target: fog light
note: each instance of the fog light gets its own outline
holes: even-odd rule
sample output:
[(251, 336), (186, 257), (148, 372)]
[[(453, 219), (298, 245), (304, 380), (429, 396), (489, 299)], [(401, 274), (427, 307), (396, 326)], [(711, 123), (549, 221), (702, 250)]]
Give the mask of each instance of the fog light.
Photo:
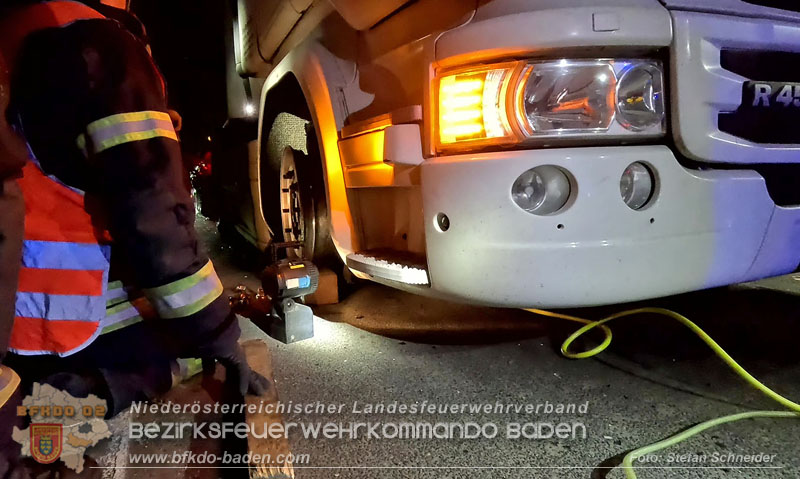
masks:
[(570, 182), (566, 174), (560, 168), (550, 165), (543, 165), (528, 170), (519, 176), (513, 185), (511, 193), (514, 201), (520, 208), (532, 214), (545, 215), (553, 213), (561, 209), (566, 203), (570, 194)]
[(627, 167), (622, 175), (620, 182), (620, 191), (622, 198), (627, 206), (634, 210), (638, 210), (645, 206), (651, 198), (654, 190), (655, 182), (654, 176), (648, 167), (643, 164), (638, 162), (634, 162)]

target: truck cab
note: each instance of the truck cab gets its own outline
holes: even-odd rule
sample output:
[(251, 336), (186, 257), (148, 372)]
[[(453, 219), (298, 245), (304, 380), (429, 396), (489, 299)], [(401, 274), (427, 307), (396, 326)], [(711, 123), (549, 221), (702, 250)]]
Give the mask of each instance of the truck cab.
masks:
[(686, 0), (434, 0), (361, 2), (354, 0), (241, 0), (230, 5), (229, 125), (246, 125), (240, 143), (215, 161), (227, 205), (221, 219), (261, 250), (276, 242), (297, 241), (296, 254), (340, 269), (342, 262), (354, 275), (410, 291), (455, 301), (504, 307), (577, 307), (641, 300), (794, 272), (800, 260), (800, 129), (800, 7), (783, 0), (716, 0), (699, 3)]

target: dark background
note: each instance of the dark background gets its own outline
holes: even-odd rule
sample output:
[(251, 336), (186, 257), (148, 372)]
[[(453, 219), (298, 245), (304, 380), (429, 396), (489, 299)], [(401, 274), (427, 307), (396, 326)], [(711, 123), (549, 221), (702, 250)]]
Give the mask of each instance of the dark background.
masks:
[(183, 116), (183, 128), (181, 135), (184, 151), (202, 155), (209, 147), (208, 136), (225, 122), (227, 115), (225, 81), (225, 56), (224, 29), (232, 27), (226, 23), (227, 2), (223, 0), (131, 0), (131, 9), (145, 25), (152, 49), (153, 56), (167, 83), (170, 107), (178, 111)]

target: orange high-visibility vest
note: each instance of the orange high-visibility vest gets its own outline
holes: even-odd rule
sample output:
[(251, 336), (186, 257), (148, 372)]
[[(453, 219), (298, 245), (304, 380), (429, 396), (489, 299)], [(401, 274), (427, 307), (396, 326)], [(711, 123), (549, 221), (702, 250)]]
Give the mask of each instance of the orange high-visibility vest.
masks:
[(19, 354), (49, 354), (68, 355), (86, 347), (100, 332), (100, 325), (106, 314), (106, 298), (110, 258), (110, 245), (104, 242), (102, 233), (96, 232), (89, 215), (84, 208), (84, 199), (82, 194), (45, 175), (34, 162), (29, 162), (23, 170), (23, 178), (19, 180), (26, 206), (22, 264), (20, 271), (14, 323), (8, 349)]
[[(8, 349), (19, 354), (49, 354), (68, 355), (80, 350), (92, 342), (101, 330), (101, 322), (106, 316), (106, 299), (110, 254), (110, 246), (101, 232), (97, 232), (84, 206), (83, 194), (45, 175), (33, 161), (23, 169), (23, 178), (19, 180), (26, 206), (22, 266), (20, 271), (14, 323)], [(1, 34), (3, 51), (10, 65), (14, 64), (19, 47), (28, 35), (41, 29), (64, 26), (81, 19), (100, 19), (105, 17), (85, 5), (70, 1), (56, 1), (31, 5), (12, 14), (4, 23)]]

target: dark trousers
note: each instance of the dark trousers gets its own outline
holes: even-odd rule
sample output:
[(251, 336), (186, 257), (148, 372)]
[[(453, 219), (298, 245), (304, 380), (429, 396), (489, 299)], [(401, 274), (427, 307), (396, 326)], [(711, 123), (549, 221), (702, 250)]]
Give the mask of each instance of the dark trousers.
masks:
[(9, 354), (4, 362), (18, 373), (23, 380), (25, 394), (35, 382), (50, 384), (67, 392), (76, 397), (94, 394), (108, 401), (108, 418), (124, 410), (134, 401), (148, 400), (169, 390), (172, 384), (171, 364), (178, 356), (148, 320), (98, 337), (94, 342), (78, 353), (65, 357), (51, 356), (25, 356)]

